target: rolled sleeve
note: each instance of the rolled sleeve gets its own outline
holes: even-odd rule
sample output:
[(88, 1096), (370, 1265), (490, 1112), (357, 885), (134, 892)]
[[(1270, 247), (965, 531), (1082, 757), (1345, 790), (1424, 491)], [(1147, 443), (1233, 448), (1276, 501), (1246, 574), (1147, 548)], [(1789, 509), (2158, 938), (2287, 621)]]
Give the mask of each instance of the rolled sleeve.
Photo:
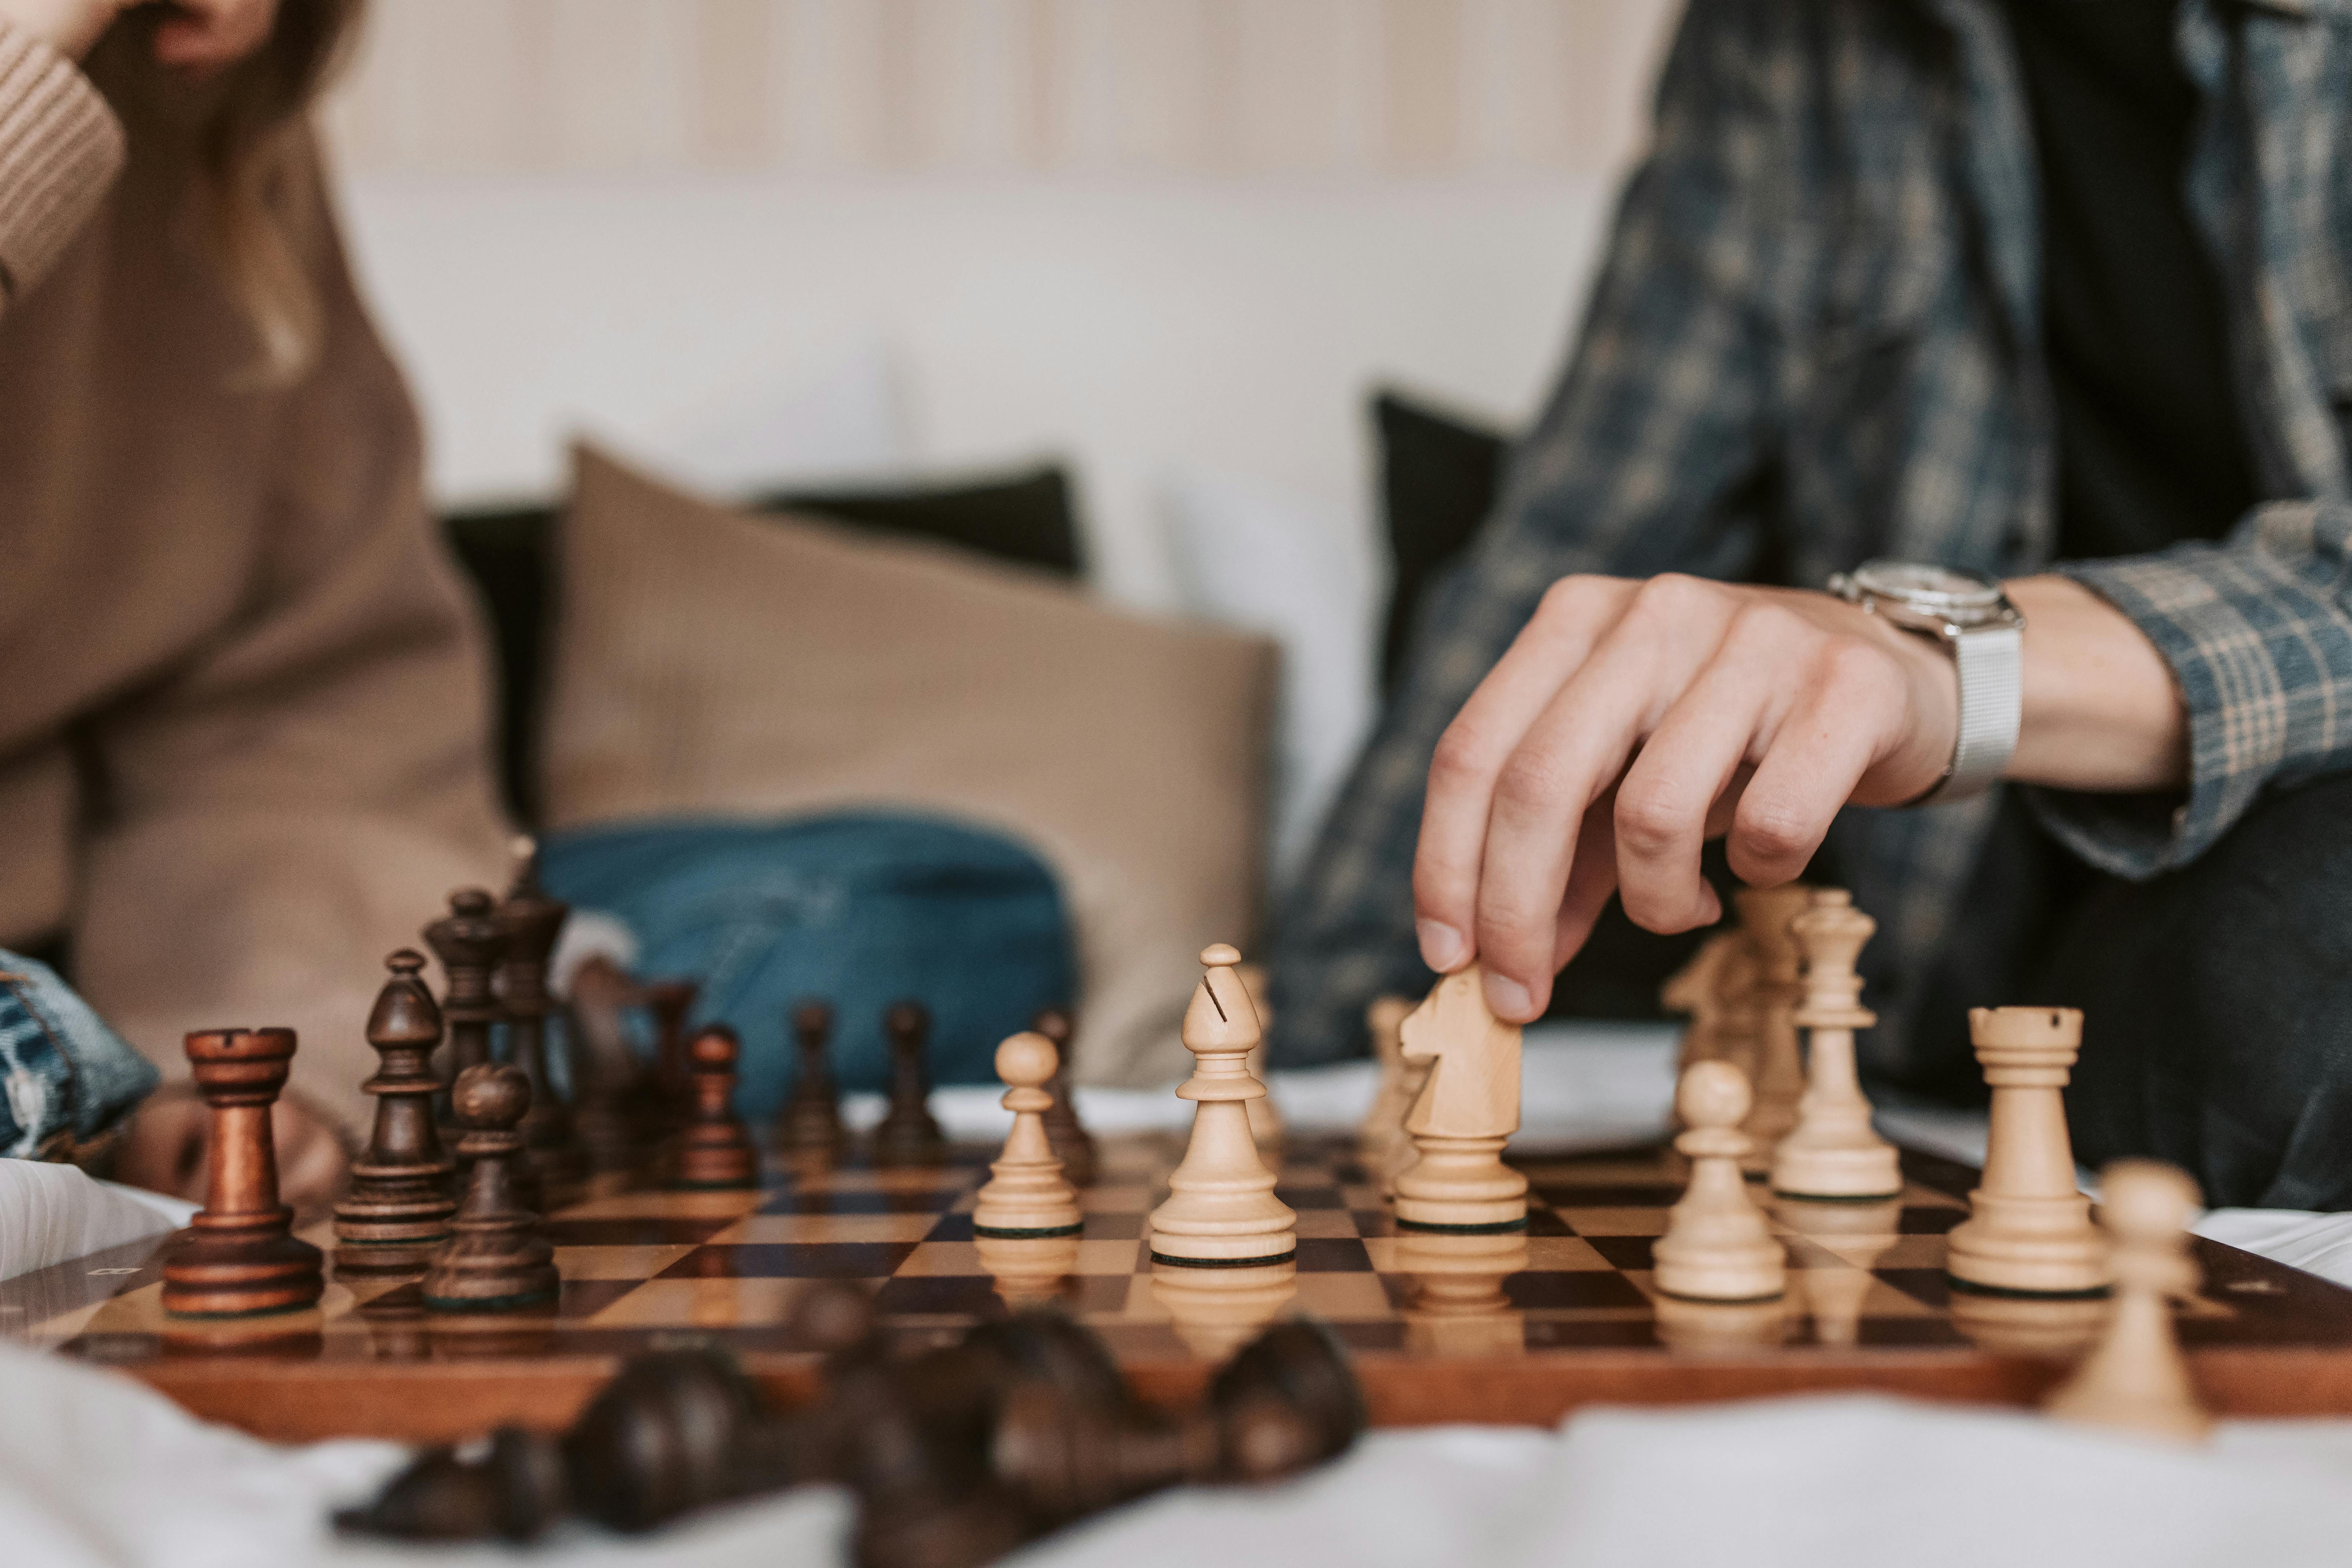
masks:
[(89, 79), (74, 64), (24, 30), (0, 22), (0, 304), (28, 289), (46, 273), (95, 211), (124, 160), (124, 137), (119, 120)]
[(2337, 502), (2281, 502), (2258, 508), (2223, 544), (2184, 544), (2158, 555), (2066, 563), (2055, 569), (2114, 603), (2154, 642), (2174, 672), (2186, 709), (2191, 778), (2184, 797), (2116, 796), (2037, 789), (2034, 801), (2045, 824), (2089, 863), (2116, 875), (2137, 880), (2188, 864), (2226, 833), (2265, 791), (2352, 766), (2352, 508)]

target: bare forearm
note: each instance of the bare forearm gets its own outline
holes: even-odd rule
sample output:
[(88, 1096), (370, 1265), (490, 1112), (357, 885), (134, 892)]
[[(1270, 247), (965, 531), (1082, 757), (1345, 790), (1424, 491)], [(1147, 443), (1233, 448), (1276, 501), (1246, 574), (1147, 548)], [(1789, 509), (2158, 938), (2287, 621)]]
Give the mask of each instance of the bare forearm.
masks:
[(2188, 778), (2185, 712), (2171, 671), (2158, 649), (2129, 618), (2099, 595), (2064, 577), (2044, 575), (2013, 581), (2005, 585), (2024, 617), (2022, 728), (2006, 776), (2018, 782), (2095, 792), (2154, 791), (2182, 786)]

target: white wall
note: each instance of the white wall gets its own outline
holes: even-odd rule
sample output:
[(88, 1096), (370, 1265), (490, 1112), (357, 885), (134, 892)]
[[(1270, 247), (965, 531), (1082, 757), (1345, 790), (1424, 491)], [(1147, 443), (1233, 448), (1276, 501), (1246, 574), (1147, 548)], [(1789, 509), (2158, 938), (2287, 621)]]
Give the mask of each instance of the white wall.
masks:
[[(427, 174), (360, 171), (344, 181), (343, 197), (361, 273), (427, 416), (434, 489), (446, 501), (555, 492), (565, 433), (583, 427), (717, 484), (812, 467), (963, 466), (1054, 453), (1075, 464), (1104, 586), (1136, 603), (1168, 602), (1155, 496), (1171, 472), (1198, 467), (1249, 475), (1363, 518), (1369, 459), (1361, 403), (1369, 384), (1386, 376), (1513, 420), (1528, 412), (1559, 363), (1614, 187), (1614, 171), (1443, 178), (1032, 174)], [(899, 433), (877, 437), (868, 364), (886, 363)], [(834, 430), (811, 437), (812, 403), (833, 405)]]
[(362, 270), (422, 397), (444, 500), (553, 492), (566, 432), (585, 426), (687, 474), (721, 484), (832, 468), (988, 463), (1053, 452), (1076, 466), (1105, 586), (1131, 601), (1169, 602), (1155, 500), (1169, 475), (1203, 468), (1255, 480), (1366, 527), (1362, 395), (1388, 375), (1513, 420), (1525, 416), (1560, 358), (1612, 189), (1641, 140), (1649, 78), (1680, 0), (387, 0), (327, 112)]

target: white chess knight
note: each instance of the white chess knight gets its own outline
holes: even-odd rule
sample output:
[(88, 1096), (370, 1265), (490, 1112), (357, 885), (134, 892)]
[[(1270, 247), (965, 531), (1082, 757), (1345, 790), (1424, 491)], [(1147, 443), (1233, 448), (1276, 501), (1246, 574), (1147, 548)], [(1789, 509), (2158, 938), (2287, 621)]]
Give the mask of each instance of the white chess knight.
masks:
[(1206, 971), (1182, 1021), (1181, 1041), (1196, 1057), (1196, 1072), (1175, 1092), (1197, 1103), (1193, 1129), (1183, 1160), (1169, 1179), (1171, 1195), (1150, 1217), (1150, 1247), (1156, 1262), (1219, 1268), (1280, 1262), (1296, 1255), (1296, 1214), (1274, 1195), (1276, 1178), (1259, 1157), (1247, 1112), (1248, 1103), (1267, 1092), (1247, 1068), (1248, 1055), (1260, 1043), (1263, 1029), (1235, 967), (1241, 960), (1237, 950), (1221, 942), (1203, 951), (1201, 960)]
[(1476, 964), (1442, 978), (1401, 1026), (1402, 1054), (1408, 1063), (1428, 1063), (1428, 1078), (1403, 1124), (1419, 1156), (1400, 1173), (1395, 1183), (1397, 1221), (1402, 1227), (1453, 1231), (1502, 1230), (1526, 1225), (1528, 1184), (1524, 1174), (1503, 1164), (1500, 1152), (1520, 1120), (1521, 1030), (1492, 1016), (1485, 1001), (1482, 969)]

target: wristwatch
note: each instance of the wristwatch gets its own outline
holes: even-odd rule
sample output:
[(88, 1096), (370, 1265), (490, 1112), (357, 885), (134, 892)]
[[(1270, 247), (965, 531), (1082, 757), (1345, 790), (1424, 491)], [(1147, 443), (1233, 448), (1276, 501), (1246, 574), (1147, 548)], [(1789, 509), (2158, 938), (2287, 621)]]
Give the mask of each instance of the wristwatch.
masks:
[(1830, 578), (1829, 591), (1901, 628), (1933, 638), (1956, 662), (1958, 685), (1958, 711), (1954, 755), (1938, 783), (1911, 805), (1942, 804), (1979, 796), (1998, 779), (2016, 747), (2021, 722), (2023, 617), (1994, 578), (1971, 571), (1895, 560), (1874, 560)]

